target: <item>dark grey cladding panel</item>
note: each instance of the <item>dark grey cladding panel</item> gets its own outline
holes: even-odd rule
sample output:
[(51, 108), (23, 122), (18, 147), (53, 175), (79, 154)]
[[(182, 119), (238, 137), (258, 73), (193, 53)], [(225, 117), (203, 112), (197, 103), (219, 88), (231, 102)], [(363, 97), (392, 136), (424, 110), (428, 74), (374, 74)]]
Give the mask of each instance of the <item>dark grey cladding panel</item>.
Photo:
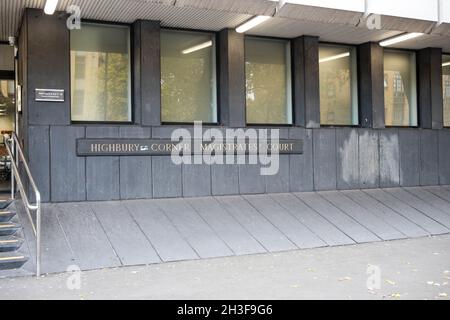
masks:
[[(120, 157), (120, 195), (121, 199), (145, 199), (152, 198), (152, 157), (141, 156), (137, 157), (129, 156), (131, 157)], [(151, 138), (151, 128), (145, 127), (120, 127), (119, 134), (121, 138), (134, 138), (138, 139)]]
[(358, 129), (359, 135), (359, 169), (360, 188), (375, 188), (379, 187), (380, 177), (380, 169), (379, 162), (380, 164), (379, 151), (379, 138), (378, 131), (369, 129)]
[(359, 189), (359, 135), (357, 129), (349, 128), (336, 128), (336, 140), (337, 162), (337, 189)]
[[(28, 25), (27, 45), (28, 63), (28, 74), (26, 91), (28, 95), (28, 120), (30, 124), (45, 125), (66, 125), (70, 124), (70, 56), (69, 31), (66, 25), (66, 14), (45, 15), (42, 10), (28, 9), (25, 13)], [(65, 90), (65, 102), (35, 102), (35, 89), (61, 89)]]
[(266, 191), (265, 176), (261, 175), (260, 169), (261, 167), (258, 163), (258, 165), (243, 164), (245, 165), (239, 165), (239, 188), (240, 194), (256, 194), (265, 193)]
[(416, 186), (420, 185), (420, 175), (418, 174), (420, 171), (420, 155), (419, 150), (420, 136), (418, 130), (412, 129), (400, 129), (399, 132), (400, 161), (400, 185), (403, 187)]
[(202, 164), (198, 165), (193, 164), (191, 165), (183, 165), (182, 169), (183, 183), (183, 197), (192, 197), (211, 196), (211, 166), (206, 164)]
[(439, 183), (443, 185), (450, 185), (450, 130), (440, 130), (439, 133)]
[(239, 165), (218, 165), (216, 164), (211, 166), (211, 172), (212, 194), (215, 195), (234, 195), (239, 194)]
[(170, 157), (164, 156), (157, 156), (152, 158), (152, 171), (153, 193), (153, 198), (159, 198), (182, 197), (182, 165), (177, 165), (172, 162)]
[(387, 129), (379, 131), (380, 147), (380, 188), (398, 187), (400, 184), (400, 165), (399, 142), (399, 138), (398, 129)]
[(77, 157), (76, 152), (76, 139), (85, 137), (85, 128), (80, 126), (52, 126), (50, 130), (51, 143), (50, 147), (51, 163), (51, 179), (52, 191), (51, 198), (52, 202), (81, 201), (86, 200), (86, 158), (82, 157)]
[(433, 185), (439, 185), (438, 152), (438, 131), (434, 130), (422, 130), (420, 133), (420, 184), (424, 186)]
[(147, 199), (152, 198), (152, 157), (129, 156), (131, 157), (120, 157), (120, 199)]
[[(120, 199), (120, 162), (119, 157), (86, 157), (86, 176), (87, 200), (99, 201), (102, 200), (115, 200)], [(119, 138), (119, 127), (113, 126), (88, 126), (86, 129), (86, 138)]]
[(151, 128), (147, 127), (141, 127), (133, 126), (131, 127), (120, 127), (119, 130), (119, 134), (120, 138), (141, 139), (147, 139), (151, 138)]
[(335, 190), (337, 186), (336, 173), (336, 129), (317, 129), (313, 130), (314, 167), (314, 184), (315, 190)]
[[(51, 197), (50, 196), (50, 143), (49, 139), (50, 135), (48, 126), (29, 126), (28, 145), (28, 149), (26, 152), (29, 157), (29, 166), (34, 179), (41, 194), (41, 198), (43, 202), (49, 202)], [(30, 198), (33, 202), (35, 200), (30, 191)]]
[(290, 191), (292, 192), (313, 191), (314, 187), (313, 162), (313, 146), (312, 131), (311, 129), (297, 128), (291, 128), (289, 131), (289, 139), (302, 139), (304, 143), (303, 147), (305, 151), (300, 155), (290, 155)]
[(289, 155), (279, 155), (279, 172), (275, 175), (265, 176), (266, 184), (266, 193), (285, 193), (289, 192), (290, 188), (290, 182), (289, 184), (290, 176), (290, 162)]

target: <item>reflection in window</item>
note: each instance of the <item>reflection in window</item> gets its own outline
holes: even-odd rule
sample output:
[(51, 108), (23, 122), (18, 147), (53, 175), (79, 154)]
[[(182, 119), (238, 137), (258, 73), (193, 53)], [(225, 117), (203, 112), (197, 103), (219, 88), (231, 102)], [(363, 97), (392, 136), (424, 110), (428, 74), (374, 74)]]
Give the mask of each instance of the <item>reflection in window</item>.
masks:
[(290, 41), (247, 37), (245, 41), (246, 94), (246, 103), (247, 123), (252, 124), (292, 124), (292, 102), (291, 79), (290, 52)]
[(0, 131), (13, 131), (15, 110), (15, 90), (14, 86), (15, 86), (14, 80), (0, 80)]
[(444, 55), (442, 59), (443, 63), (442, 62), (443, 74), (443, 98), (444, 118), (444, 126), (449, 127), (450, 125), (450, 55)]
[(215, 38), (214, 34), (208, 33), (162, 30), (161, 35), (161, 89), (162, 99), (161, 114), (162, 122), (169, 123), (202, 121), (208, 123), (217, 123), (217, 98), (216, 75), (216, 61)]
[(418, 126), (417, 113), (416, 69), (416, 64), (415, 53), (411, 52), (384, 50), (384, 70), (385, 120), (387, 126)]
[(132, 120), (131, 109), (131, 86), (130, 63), (130, 31), (128, 26), (93, 24), (83, 23), (81, 29), (71, 31), (71, 97), (72, 121), (127, 122)]
[(326, 125), (358, 125), (358, 106), (357, 83), (356, 56), (356, 48), (344, 46), (326, 45), (320, 45), (319, 52), (320, 91), (320, 110), (321, 124)]

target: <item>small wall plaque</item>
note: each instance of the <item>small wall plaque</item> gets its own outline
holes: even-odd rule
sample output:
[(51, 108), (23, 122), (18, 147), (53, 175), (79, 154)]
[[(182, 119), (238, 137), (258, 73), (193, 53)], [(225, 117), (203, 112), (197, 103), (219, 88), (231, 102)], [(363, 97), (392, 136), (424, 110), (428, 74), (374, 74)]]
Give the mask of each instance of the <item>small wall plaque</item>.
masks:
[(62, 89), (35, 89), (35, 101), (46, 102), (64, 102), (65, 100), (65, 91)]

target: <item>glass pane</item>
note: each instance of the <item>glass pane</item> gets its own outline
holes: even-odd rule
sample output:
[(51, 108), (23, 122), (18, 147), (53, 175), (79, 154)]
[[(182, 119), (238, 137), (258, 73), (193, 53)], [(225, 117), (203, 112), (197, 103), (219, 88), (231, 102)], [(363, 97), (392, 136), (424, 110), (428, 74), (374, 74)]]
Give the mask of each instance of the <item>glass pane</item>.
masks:
[(384, 79), (385, 111), (386, 126), (417, 126), (417, 103), (416, 80), (416, 70), (415, 53), (396, 51), (384, 51)]
[(246, 103), (247, 123), (252, 124), (292, 124), (292, 103), (291, 80), (290, 53), (290, 45), (289, 41), (255, 38), (248, 37), (245, 41), (246, 90)]
[(321, 124), (328, 125), (358, 125), (358, 107), (357, 84), (356, 59), (356, 49), (351, 47), (346, 47), (330, 45), (320, 45), (319, 52), (320, 90), (320, 104)]
[(444, 126), (449, 127), (450, 125), (450, 55), (444, 55), (442, 60), (443, 60), (443, 93), (444, 113)]
[(214, 34), (206, 33), (162, 30), (161, 35), (161, 66), (162, 122), (187, 122), (202, 121), (208, 123), (217, 123), (217, 99), (216, 76), (216, 61), (215, 38)]
[(130, 32), (128, 26), (119, 26), (95, 24), (82, 24), (81, 30), (71, 30), (71, 91), (72, 121), (127, 122), (132, 120), (131, 109), (130, 43)]
[(15, 87), (14, 89), (15, 84), (14, 80), (0, 80), (0, 132), (9, 132), (14, 130), (15, 101)]

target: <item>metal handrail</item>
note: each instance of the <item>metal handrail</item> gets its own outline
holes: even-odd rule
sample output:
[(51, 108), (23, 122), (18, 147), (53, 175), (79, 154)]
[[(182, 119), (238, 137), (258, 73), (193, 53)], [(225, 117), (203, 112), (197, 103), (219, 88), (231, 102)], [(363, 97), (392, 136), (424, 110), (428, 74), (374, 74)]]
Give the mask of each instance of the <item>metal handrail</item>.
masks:
[[(17, 182), (18, 190), (24, 203), (27, 214), (32, 226), (33, 231), (36, 238), (36, 276), (40, 278), (41, 260), (41, 196), (31, 173), (22, 149), (15, 133), (13, 133), (12, 136), (4, 135), (4, 143), (11, 159), (11, 198), (15, 200), (15, 185)], [(28, 197), (22, 181), (18, 167), (21, 161), (26, 174), (27, 174), (28, 180), (35, 196), (35, 204), (31, 204)], [(31, 213), (31, 211), (36, 211), (36, 223), (34, 223)]]

